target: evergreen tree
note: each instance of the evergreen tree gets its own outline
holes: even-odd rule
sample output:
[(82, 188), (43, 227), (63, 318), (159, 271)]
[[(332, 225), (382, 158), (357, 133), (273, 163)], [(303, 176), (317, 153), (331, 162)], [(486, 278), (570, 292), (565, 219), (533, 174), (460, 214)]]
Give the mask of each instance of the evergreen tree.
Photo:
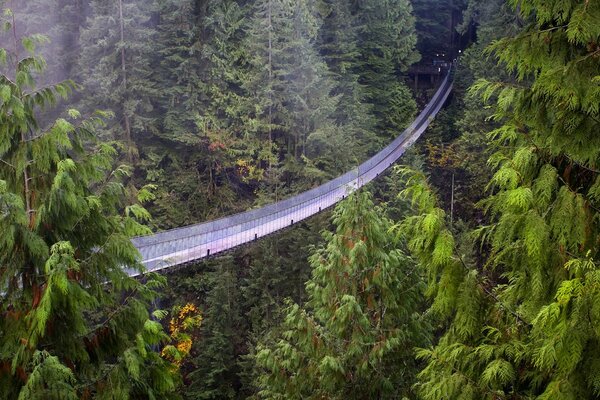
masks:
[[(38, 124), (36, 113), (49, 107), (68, 95), (75, 85), (69, 81), (36, 89), (34, 77), (43, 73), (45, 61), (34, 53), (36, 44), (45, 40), (40, 36), (26, 36), (19, 42), (11, 27), (15, 26), (14, 15), (8, 10), (4, 15), (15, 44), (11, 50), (1, 50), (2, 73), (0, 80), (0, 298), (0, 397), (7, 399), (144, 398), (170, 398), (178, 380), (168, 364), (151, 348), (158, 346), (166, 337), (160, 324), (150, 319), (148, 307), (164, 279), (150, 275), (145, 285), (126, 275), (124, 267), (142, 270), (138, 254), (129, 237), (149, 233), (142, 224), (150, 216), (138, 203), (124, 207), (125, 192), (120, 180), (128, 171), (122, 167), (112, 169), (117, 150), (114, 144), (94, 141), (95, 128), (102, 125), (103, 113), (84, 120), (76, 110), (46, 126)], [(140, 201), (152, 198), (146, 188), (138, 192)]]
[[(320, 57), (316, 48), (316, 43), (320, 22), (316, 1), (310, 0), (294, 2), (282, 0), (260, 0), (254, 3), (252, 18), (249, 23), (246, 45), (251, 56), (250, 63), (253, 68), (243, 84), (248, 100), (246, 112), (251, 117), (246, 128), (269, 143), (271, 156), (267, 170), (279, 163), (283, 164), (284, 181), (290, 185), (296, 178), (311, 179), (320, 178), (318, 169), (311, 169), (306, 156), (308, 138), (312, 135), (338, 136), (342, 133), (333, 125), (332, 116), (338, 99), (329, 96), (334, 86), (328, 75), (327, 66)], [(318, 148), (313, 148), (312, 158), (319, 156)], [(310, 171), (318, 175), (311, 177)]]
[(416, 113), (416, 105), (409, 90), (401, 80), (400, 74), (408, 69), (408, 67), (419, 60), (419, 55), (415, 48), (417, 40), (415, 29), (415, 19), (412, 13), (411, 3), (407, 0), (387, 0), (383, 1), (367, 0), (369, 1), (356, 2), (353, 11), (357, 15), (359, 27), (359, 47), (360, 55), (358, 69), (360, 76), (360, 83), (367, 87), (367, 101), (373, 105), (373, 111), (378, 123), (380, 134), (386, 137), (395, 137), (401, 132)]
[(396, 243), (388, 233), (390, 223), (374, 205), (368, 193), (354, 195), (337, 207), (334, 215), (335, 233), (325, 233), (326, 247), (314, 252), (310, 259), (313, 270), (312, 277), (306, 284), (308, 299), (305, 309), (294, 303), (289, 305), (278, 336), (272, 341), (259, 347), (256, 357), (257, 366), (263, 370), (258, 380), (260, 398), (353, 398), (397, 398), (409, 394), (416, 370), (412, 347), (428, 343), (428, 329), (422, 315), (418, 312), (422, 286), (416, 265), (396, 247)]
[(189, 375), (190, 383), (189, 388), (186, 392), (186, 398), (195, 399), (235, 399), (239, 385), (237, 375), (237, 354), (243, 337), (237, 333), (241, 324), (239, 310), (240, 301), (239, 282), (235, 270), (236, 266), (229, 260), (221, 259), (220, 264), (214, 271), (209, 272), (206, 278), (210, 286), (210, 290), (206, 297), (206, 304), (205, 321), (201, 333), (203, 339), (199, 346), (199, 351), (195, 363), (198, 368)]
[(203, 82), (206, 71), (206, 64), (201, 56), (204, 38), (199, 38), (202, 27), (195, 0), (179, 1), (162, 1), (157, 4), (157, 14), (156, 41), (153, 45), (154, 51), (151, 57), (154, 70), (151, 78), (153, 86), (160, 90), (153, 91), (152, 105), (153, 109), (152, 116), (160, 116), (153, 119), (151, 127), (152, 135), (136, 140), (143, 149), (139, 162), (140, 179), (157, 185), (160, 189), (151, 210), (160, 228), (171, 228), (184, 225), (188, 223), (210, 219), (210, 206), (206, 204), (215, 200), (212, 178), (216, 173), (212, 167), (208, 173), (209, 154), (206, 135), (201, 126), (201, 114), (206, 105), (206, 86)]
[[(460, 48), (459, 37), (455, 29), (459, 22), (461, 12), (465, 7), (467, 2), (464, 0), (444, 0), (440, 1), (424, 0), (413, 0), (411, 1), (416, 19), (416, 29), (418, 37), (418, 43), (417, 47), (424, 60), (430, 65), (433, 59), (437, 58), (444, 54), (446, 59), (450, 60), (457, 55)], [(464, 27), (463, 34), (468, 32), (469, 22)]]
[[(358, 71), (360, 54), (359, 49), (359, 28), (357, 16), (352, 14), (352, 5), (346, 1), (328, 0), (323, 2), (324, 16), (320, 31), (319, 42), (320, 52), (327, 64), (335, 84), (331, 95), (338, 97), (337, 107), (333, 116), (336, 124), (341, 127), (344, 133), (343, 139), (346, 143), (343, 147), (345, 152), (356, 159), (349, 159), (353, 166), (362, 161), (381, 147), (381, 143), (375, 132), (375, 121), (371, 107), (367, 101), (366, 88), (359, 83), (360, 75)], [(323, 145), (328, 147), (319, 151), (334, 160), (342, 159), (340, 152), (340, 144), (333, 141), (328, 141), (326, 136)], [(320, 144), (316, 140), (319, 136), (315, 135), (307, 146), (311, 147)], [(350, 165), (346, 164), (338, 166), (346, 171)], [(339, 167), (335, 172), (342, 173)]]
[(432, 310), (442, 317), (445, 330), (435, 347), (419, 352), (429, 365), (420, 373), (419, 393), (423, 399), (470, 399), (525, 398), (554, 399), (599, 398), (598, 352), (600, 317), (597, 284), (598, 191), (599, 181), (597, 170), (600, 152), (598, 141), (600, 90), (597, 82), (600, 71), (598, 55), (600, 4), (584, 1), (512, 1), (523, 27), (514, 35), (495, 42), (490, 49), (518, 82), (479, 81), (472, 90), (482, 92), (485, 101), (495, 97), (494, 118), (503, 124), (491, 134), (496, 150), (489, 162), (497, 169), (489, 185), (492, 194), (482, 202), (491, 219), (491, 224), (476, 231), (483, 243), (480, 257), (466, 257), (444, 222), (445, 213), (435, 205), (435, 197), (425, 188), (422, 177), (416, 176), (407, 193), (423, 213), (405, 222), (403, 232), (412, 251), (429, 270)]
[[(452, 143), (456, 152), (457, 166), (460, 172), (456, 180), (457, 189), (455, 195), (456, 219), (460, 218), (474, 227), (478, 225), (484, 216), (476, 205), (486, 194), (485, 188), (493, 173), (493, 168), (486, 162), (494, 150), (494, 145), (488, 141), (488, 133), (502, 125), (491, 117), (495, 111), (477, 94), (469, 92), (468, 88), (479, 79), (516, 83), (513, 77), (492, 59), (481, 56), (490, 44), (504, 35), (518, 32), (520, 23), (517, 16), (503, 0), (483, 2), (472, 2), (469, 9), (465, 10), (465, 20), (461, 31), (473, 24), (477, 25), (477, 41), (465, 50), (459, 61), (458, 72), (455, 80), (453, 97), (458, 105), (452, 109), (454, 120), (452, 135), (456, 140)], [(448, 180), (446, 174), (446, 187), (448, 187)], [(450, 197), (447, 193), (446, 198)]]
[(199, 127), (206, 141), (207, 151), (203, 161), (206, 165), (205, 170), (209, 171), (208, 196), (215, 202), (228, 201), (235, 205), (236, 194), (231, 191), (229, 182), (239, 182), (244, 190), (252, 190), (255, 184), (263, 179), (265, 167), (272, 159), (269, 141), (257, 134), (248, 111), (249, 98), (243, 88), (244, 83), (247, 79), (250, 69), (248, 49), (245, 45), (247, 25), (249, 21), (249, 6), (244, 6), (242, 1), (229, 0), (207, 2), (206, 15), (202, 21), (205, 39), (202, 51), (202, 57), (206, 71), (203, 80), (205, 94), (205, 104), (199, 116)]
[[(162, 90), (154, 92), (153, 115), (161, 117), (153, 119), (152, 136), (137, 141), (144, 149), (139, 165), (140, 177), (155, 183), (161, 187), (153, 206), (152, 211), (161, 227), (176, 227), (192, 222), (201, 221), (244, 210), (250, 204), (240, 200), (240, 193), (253, 191), (251, 185), (262, 178), (263, 170), (259, 160), (260, 147), (265, 144), (248, 133), (246, 105), (248, 101), (241, 88), (248, 66), (245, 48), (242, 44), (248, 11), (235, 0), (199, 2), (187, 0), (183, 1), (162, 1), (157, 5), (158, 17), (156, 52), (160, 57), (153, 57), (155, 68), (152, 78), (153, 86)], [(171, 179), (174, 174), (178, 180)]]
[(114, 124), (108, 130), (112, 137), (122, 140), (126, 143), (129, 161), (139, 157), (136, 141), (150, 134), (152, 126), (152, 105), (150, 101), (154, 97), (154, 87), (151, 81), (153, 48), (155, 31), (150, 25), (153, 0), (132, 1), (128, 0), (92, 0), (91, 5), (91, 13), (81, 34), (81, 46), (82, 50), (79, 61), (79, 81), (90, 95), (84, 103), (85, 110), (99, 108), (112, 110), (115, 115)]

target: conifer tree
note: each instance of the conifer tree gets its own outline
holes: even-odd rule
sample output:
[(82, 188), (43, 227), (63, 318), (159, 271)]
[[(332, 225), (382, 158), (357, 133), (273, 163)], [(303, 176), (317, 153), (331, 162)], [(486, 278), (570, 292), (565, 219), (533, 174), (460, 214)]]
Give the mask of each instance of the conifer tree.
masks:
[[(458, 37), (455, 27), (459, 22), (460, 13), (466, 6), (467, 1), (463, 0), (413, 0), (412, 3), (416, 20), (416, 29), (418, 37), (418, 42), (417, 47), (421, 55), (427, 63), (431, 63), (432, 59), (440, 57), (443, 53), (448, 60), (456, 56), (459, 46)], [(465, 25), (463, 33), (467, 33), (470, 20)], [(494, 2), (479, 2), (481, 6), (485, 7), (485, 3), (492, 4)]]
[(598, 58), (600, 4), (586, 1), (512, 1), (523, 27), (519, 32), (494, 43), (489, 49), (515, 78), (517, 82), (479, 81), (472, 90), (483, 94), (484, 101), (495, 99), (494, 118), (503, 125), (491, 133), (496, 151), (489, 161), (496, 171), (489, 185), (491, 193), (482, 203), (492, 222), (473, 233), (482, 240), (481, 257), (469, 257), (455, 245), (456, 240), (445, 224), (445, 212), (436, 206), (435, 198), (417, 174), (407, 192), (422, 214), (406, 221), (402, 231), (412, 251), (429, 270), (432, 310), (440, 316), (447, 329), (434, 348), (419, 352), (429, 365), (420, 374), (419, 392), (423, 399), (490, 399), (505, 398), (572, 399), (600, 397), (598, 345), (600, 320), (597, 284), (598, 190), (599, 139), (596, 134), (600, 125), (598, 77), (600, 73)]
[[(209, 219), (210, 212), (208, 203), (214, 200), (214, 167), (205, 165), (211, 164), (205, 132), (202, 128), (201, 115), (206, 106), (207, 89), (205, 84), (206, 66), (202, 55), (204, 38), (199, 38), (202, 27), (195, 0), (180, 1), (162, 1), (157, 4), (156, 11), (158, 23), (156, 27), (155, 41), (150, 59), (154, 70), (150, 78), (153, 86), (159, 90), (153, 91), (151, 100), (153, 117), (150, 127), (151, 135), (138, 138), (137, 143), (144, 149), (138, 164), (143, 181), (155, 183), (160, 188), (151, 210), (160, 228), (170, 228)], [(174, 181), (173, 176), (179, 177)]]
[(416, 105), (409, 90), (401, 80), (401, 73), (407, 70), (409, 66), (419, 60), (419, 55), (415, 48), (417, 40), (415, 29), (415, 19), (412, 13), (411, 3), (407, 0), (370, 0), (356, 3), (353, 12), (357, 15), (359, 27), (359, 46), (360, 54), (358, 70), (360, 74), (360, 83), (367, 87), (368, 102), (373, 105), (373, 111), (378, 123), (377, 126), (381, 135), (388, 137), (396, 137), (416, 113)]
[(203, 109), (199, 116), (199, 126), (208, 146), (207, 153), (204, 158), (211, 177), (209, 196), (233, 201), (234, 194), (226, 192), (228, 185), (217, 185), (218, 175), (222, 177), (221, 182), (228, 182), (232, 179), (240, 181), (247, 185), (255, 184), (263, 179), (266, 166), (274, 161), (270, 143), (266, 138), (256, 134), (257, 129), (247, 108), (253, 102), (243, 88), (251, 69), (248, 50), (245, 44), (247, 25), (249, 21), (250, 7), (237, 0), (211, 1), (207, 3), (206, 14), (202, 21), (205, 40), (202, 49), (202, 58), (206, 70), (202, 80), (206, 94)]
[(201, 140), (196, 124), (199, 111), (203, 104), (201, 100), (201, 94), (204, 89), (201, 81), (204, 70), (201, 64), (201, 56), (200, 33), (201, 27), (195, 8), (195, 2), (191, 0), (183, 1), (162, 1), (157, 8), (160, 22), (157, 27), (156, 41), (156, 48), (160, 56), (157, 64), (157, 71), (152, 77), (156, 82), (156, 86), (166, 90), (156, 94), (155, 102), (163, 116), (158, 122), (156, 130), (159, 137), (170, 141), (172, 146), (183, 144), (189, 146), (195, 146)]
[(469, 92), (468, 88), (479, 79), (517, 83), (510, 74), (492, 58), (481, 56), (489, 45), (505, 35), (517, 32), (520, 24), (513, 10), (502, 0), (482, 2), (472, 2), (465, 11), (465, 22), (458, 28), (462, 32), (473, 24), (477, 24), (477, 41), (464, 51), (460, 59), (454, 85), (453, 97), (458, 105), (447, 112), (453, 112), (454, 122), (452, 136), (456, 138), (453, 145), (457, 153), (458, 166), (462, 176), (457, 176), (455, 198), (456, 216), (475, 227), (483, 216), (480, 209), (476, 205), (486, 194), (485, 188), (491, 177), (493, 168), (486, 162), (494, 150), (494, 145), (488, 141), (488, 133), (502, 124), (490, 118), (494, 112), (479, 95)]
[(349, 398), (353, 399), (376, 398), (399, 398), (409, 394), (416, 370), (412, 347), (428, 343), (428, 327), (419, 311), (421, 292), (420, 276), (415, 264), (396, 247), (396, 243), (388, 232), (390, 223), (374, 205), (368, 193), (354, 195), (337, 207), (333, 219), (336, 228), (335, 233), (325, 233), (326, 247), (316, 250), (309, 260), (313, 268), (312, 277), (306, 284), (308, 299), (305, 309), (294, 303), (289, 305), (278, 335), (271, 341), (259, 347), (256, 357), (257, 366), (263, 370), (258, 381), (259, 398)]
[[(71, 81), (37, 88), (34, 79), (44, 71), (45, 61), (35, 54), (35, 47), (46, 39), (38, 35), (17, 39), (14, 14), (7, 10), (5, 24), (13, 38), (14, 48), (0, 51), (1, 68), (0, 85), (0, 316), (0, 398), (8, 399), (145, 398), (170, 397), (179, 381), (169, 366), (151, 347), (159, 345), (166, 337), (159, 322), (150, 319), (148, 307), (164, 279), (149, 276), (145, 285), (126, 275), (124, 267), (142, 271), (139, 255), (129, 239), (134, 235), (146, 234), (149, 230), (142, 224), (150, 216), (140, 204), (125, 205), (125, 190), (120, 181), (128, 172), (124, 167), (112, 168), (118, 149), (115, 144), (95, 142), (95, 129), (103, 124), (105, 113), (84, 118), (75, 110), (45, 126), (39, 124), (36, 115), (67, 96), (75, 86)], [(140, 202), (151, 198), (148, 188), (139, 191)]]
[[(260, 0), (254, 3), (252, 18), (249, 22), (247, 41), (252, 69), (252, 73), (247, 76), (244, 85), (249, 101), (246, 111), (251, 117), (247, 128), (270, 144), (271, 166), (280, 161), (284, 162), (285, 179), (289, 182), (303, 171), (306, 161), (308, 137), (313, 134), (340, 134), (335, 131), (331, 118), (337, 99), (330, 96), (333, 86), (332, 82), (327, 75), (327, 66), (320, 57), (315, 46), (319, 32), (320, 20), (316, 2), (311, 0), (292, 2), (281, 0)], [(312, 152), (313, 157), (321, 154)]]
[(231, 399), (236, 398), (238, 388), (237, 367), (236, 357), (243, 337), (237, 334), (241, 324), (239, 311), (240, 299), (239, 284), (235, 269), (237, 267), (229, 260), (223, 258), (218, 266), (206, 276), (210, 290), (206, 297), (206, 306), (204, 328), (201, 333), (203, 340), (198, 344), (199, 351), (196, 360), (197, 369), (189, 375), (190, 384), (185, 398), (196, 399)]
[[(325, 10), (319, 38), (319, 48), (324, 60), (326, 61), (335, 84), (331, 95), (337, 96), (339, 100), (333, 116), (336, 124), (344, 130), (345, 151), (355, 157), (352, 166), (365, 159), (381, 147), (375, 129), (376, 122), (372, 112), (372, 108), (367, 99), (366, 87), (360, 84), (359, 63), (360, 54), (359, 49), (359, 17), (352, 14), (352, 5), (346, 1), (329, 0), (322, 2)], [(329, 147), (321, 152), (336, 160), (340, 158), (339, 145), (333, 141), (328, 143)], [(317, 135), (309, 146), (316, 146)], [(349, 167), (344, 164), (345, 170)]]
[(91, 15), (87, 20), (85, 28), (81, 32), (81, 53), (78, 66), (80, 82), (88, 93), (93, 94), (84, 105), (85, 109), (103, 108), (112, 110), (115, 115), (115, 123), (110, 126), (109, 132), (113, 137), (126, 142), (129, 161), (138, 158), (137, 140), (149, 135), (152, 127), (152, 106), (150, 99), (154, 98), (154, 87), (150, 78), (152, 73), (153, 45), (156, 32), (150, 25), (153, 0), (134, 1), (128, 0), (92, 0), (91, 5)]

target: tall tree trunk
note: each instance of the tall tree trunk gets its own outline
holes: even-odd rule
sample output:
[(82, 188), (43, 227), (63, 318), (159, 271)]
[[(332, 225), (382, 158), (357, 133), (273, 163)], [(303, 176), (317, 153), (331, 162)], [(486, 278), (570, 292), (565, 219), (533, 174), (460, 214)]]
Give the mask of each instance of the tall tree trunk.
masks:
[[(29, 228), (33, 229), (35, 222), (32, 200), (32, 195), (30, 187), (29, 160), (29, 152), (26, 148), (26, 163), (23, 169), (24, 191), (24, 195), (27, 213), (29, 221)], [(13, 10), (12, 17), (12, 29), (15, 64), (15, 78), (18, 74), (19, 54), (19, 49), (16, 26), (16, 20)], [(27, 148), (28, 147), (26, 133), (22, 128), (21, 130), (21, 144)], [(11, 9), (13, 6), (14, 1), (11, 1)]]
[[(120, 24), (121, 58), (122, 80), (123, 90), (127, 93), (127, 73), (125, 59), (124, 36), (124, 30), (123, 7), (123, 0), (119, 0), (119, 12)], [(132, 161), (133, 147), (131, 135), (131, 127), (129, 117), (123, 104), (124, 112), (125, 137), (127, 144), (127, 150), (128, 156), (130, 161)]]
[(268, 170), (270, 171), (272, 167), (272, 154), (273, 148), (272, 125), (272, 79), (273, 75), (272, 62), (272, 36), (273, 32), (272, 21), (272, 0), (269, 0), (268, 11), (268, 28), (269, 32), (268, 37), (268, 69), (269, 83), (268, 90), (269, 108), (268, 115), (269, 113), (268, 121), (269, 125), (268, 129), (269, 149), (269, 153)]

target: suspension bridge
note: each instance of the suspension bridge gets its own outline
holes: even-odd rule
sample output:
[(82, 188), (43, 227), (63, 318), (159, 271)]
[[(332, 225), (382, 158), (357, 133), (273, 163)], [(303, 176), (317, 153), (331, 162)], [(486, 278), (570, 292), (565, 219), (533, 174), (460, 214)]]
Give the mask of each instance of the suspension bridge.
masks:
[[(142, 255), (142, 261), (148, 271), (156, 271), (206, 258), (258, 239), (298, 223), (334, 205), (343, 199), (351, 192), (359, 189), (373, 180), (395, 163), (406, 150), (414, 144), (427, 128), (445, 103), (452, 90), (452, 70), (450, 70), (427, 105), (411, 125), (386, 147), (368, 160), (351, 171), (317, 187), (284, 200), (255, 209), (211, 221), (160, 232), (155, 234), (132, 239), (133, 243)], [(128, 270), (128, 274), (132, 276), (139, 275), (138, 271)]]

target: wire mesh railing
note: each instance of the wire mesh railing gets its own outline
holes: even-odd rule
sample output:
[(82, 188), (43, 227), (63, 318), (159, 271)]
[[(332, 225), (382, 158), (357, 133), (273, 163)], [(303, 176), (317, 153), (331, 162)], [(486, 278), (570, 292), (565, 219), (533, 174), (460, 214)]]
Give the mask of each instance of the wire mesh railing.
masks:
[[(407, 129), (381, 151), (351, 171), (317, 187), (284, 200), (255, 209), (211, 221), (156, 233), (152, 235), (134, 238), (132, 242), (141, 253), (143, 263), (148, 271), (155, 271), (187, 263), (214, 255), (260, 238), (299, 222), (332, 206), (344, 198), (348, 193), (358, 189), (370, 182), (392, 165), (423, 133), (444, 104), (452, 89), (452, 69), (447, 75), (426, 107)], [(129, 270), (130, 275), (136, 275), (140, 272)]]

